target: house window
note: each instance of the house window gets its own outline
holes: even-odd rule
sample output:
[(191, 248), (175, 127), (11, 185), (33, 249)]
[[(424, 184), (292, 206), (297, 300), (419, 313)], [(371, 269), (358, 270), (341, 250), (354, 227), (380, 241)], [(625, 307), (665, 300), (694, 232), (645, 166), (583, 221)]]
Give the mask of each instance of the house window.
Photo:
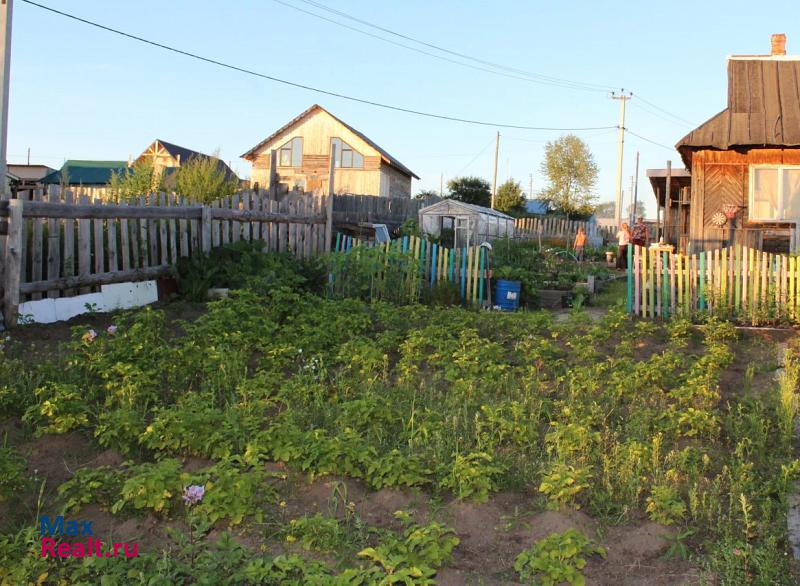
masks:
[(800, 221), (800, 166), (772, 165), (750, 166), (749, 215), (750, 220), (759, 221)]
[(302, 167), (302, 159), (303, 137), (295, 137), (280, 147), (278, 154), (278, 166), (283, 167)]
[(331, 138), (331, 144), (336, 147), (336, 157), (335, 166), (343, 168), (363, 168), (364, 165), (363, 156), (346, 143), (339, 138)]

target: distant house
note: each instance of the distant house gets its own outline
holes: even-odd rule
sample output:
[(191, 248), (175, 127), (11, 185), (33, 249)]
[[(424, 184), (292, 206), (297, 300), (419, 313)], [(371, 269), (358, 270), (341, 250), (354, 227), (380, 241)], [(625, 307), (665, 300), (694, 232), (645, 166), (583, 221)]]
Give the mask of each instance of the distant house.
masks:
[(679, 242), (680, 235), (667, 230), (666, 234), (673, 243), (694, 253), (737, 243), (772, 251), (796, 251), (800, 246), (798, 231), (800, 224), (800, 57), (785, 55), (786, 35), (773, 35), (771, 55), (737, 55), (728, 58), (728, 80), (727, 107), (681, 139), (676, 146), (690, 174), (690, 178), (676, 180), (671, 177), (670, 193), (666, 193), (666, 177), (657, 180), (659, 188), (663, 184), (659, 202), (665, 210), (664, 227), (686, 224), (685, 241)]
[(533, 214), (542, 215), (546, 214), (548, 210), (548, 206), (546, 202), (540, 200), (534, 199), (526, 199), (526, 213)]
[(334, 179), (335, 192), (377, 196), (410, 198), (412, 178), (419, 179), (417, 175), (362, 133), (333, 115), (319, 105), (314, 105), (305, 111), (241, 156), (253, 164), (251, 179), (264, 187), (269, 186), (271, 151), (275, 150), (277, 155), (276, 172), (279, 181), (287, 185), (290, 190), (297, 187), (303, 190), (322, 193), (327, 193), (331, 146), (336, 144), (336, 153)]
[(42, 178), (41, 182), (46, 185), (67, 185), (71, 186), (104, 187), (109, 181), (113, 173), (122, 173), (128, 166), (127, 161), (103, 161), (81, 160), (67, 160), (60, 170), (53, 172)]
[(41, 186), (42, 179), (51, 173), (55, 172), (55, 170), (46, 165), (16, 164), (10, 164), (6, 167), (10, 180), (13, 176), (12, 187), (15, 190), (22, 190), (35, 188)]
[(134, 162), (146, 162), (152, 165), (154, 169), (162, 170), (165, 176), (169, 176), (178, 168), (191, 159), (210, 159), (216, 161), (218, 167), (223, 171), (228, 179), (238, 180), (237, 176), (229, 166), (217, 157), (208, 155), (158, 139), (156, 138)]

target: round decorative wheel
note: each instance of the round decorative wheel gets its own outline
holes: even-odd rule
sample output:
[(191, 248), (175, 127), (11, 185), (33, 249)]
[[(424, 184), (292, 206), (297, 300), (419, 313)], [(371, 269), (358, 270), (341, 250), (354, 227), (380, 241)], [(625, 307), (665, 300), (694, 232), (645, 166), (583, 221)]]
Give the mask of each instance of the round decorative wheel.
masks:
[(723, 212), (717, 212), (712, 215), (710, 222), (714, 225), (721, 228), (727, 223), (728, 219)]

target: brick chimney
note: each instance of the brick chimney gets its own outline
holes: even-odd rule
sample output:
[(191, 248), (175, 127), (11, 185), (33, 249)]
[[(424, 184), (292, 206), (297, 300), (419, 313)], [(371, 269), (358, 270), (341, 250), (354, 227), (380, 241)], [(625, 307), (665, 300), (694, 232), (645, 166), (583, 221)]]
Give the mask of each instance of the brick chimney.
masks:
[(786, 35), (782, 33), (780, 34), (771, 34), (771, 55), (774, 56), (786, 55)]

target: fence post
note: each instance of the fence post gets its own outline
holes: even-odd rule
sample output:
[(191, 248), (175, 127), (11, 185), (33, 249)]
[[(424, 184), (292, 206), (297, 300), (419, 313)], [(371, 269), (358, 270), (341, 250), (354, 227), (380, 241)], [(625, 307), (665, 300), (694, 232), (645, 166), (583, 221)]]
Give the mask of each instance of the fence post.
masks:
[(209, 253), (212, 248), (212, 207), (203, 204), (201, 214), (201, 250), (205, 253)]
[(8, 201), (9, 206), (8, 221), (8, 231), (6, 239), (5, 268), (4, 299), (3, 311), (6, 327), (10, 328), (17, 324), (18, 311), (20, 295), (20, 288), (22, 260), (23, 199), (13, 199)]
[(336, 145), (332, 143), (330, 153), (327, 197), (326, 204), (325, 245), (324, 249), (329, 252), (332, 240), (333, 220), (334, 197), (335, 189), (335, 171)]
[(270, 166), (268, 187), (269, 193), (269, 199), (276, 202), (278, 198), (278, 187), (279, 183), (277, 169), (277, 150), (272, 149), (270, 153)]
[(633, 252), (634, 245), (630, 243), (627, 248), (627, 313), (630, 314), (633, 312)]

